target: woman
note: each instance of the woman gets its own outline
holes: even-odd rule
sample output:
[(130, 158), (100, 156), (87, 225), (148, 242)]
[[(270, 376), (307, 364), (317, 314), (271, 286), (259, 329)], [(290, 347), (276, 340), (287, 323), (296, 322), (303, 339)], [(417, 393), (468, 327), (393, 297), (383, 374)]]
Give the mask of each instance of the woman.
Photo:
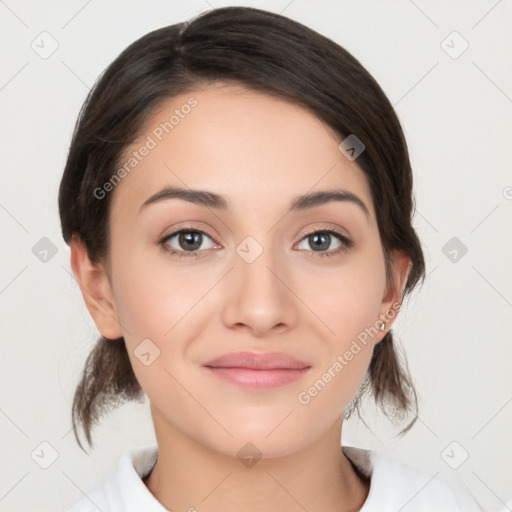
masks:
[(110, 65), (87, 98), (76, 126), (60, 188), (59, 205), (64, 239), (70, 245), (72, 268), (101, 337), (87, 360), (73, 402), (73, 429), (81, 426), (91, 447), (91, 428), (108, 408), (125, 400), (149, 398), (157, 445), (137, 448), (122, 456), (116, 469), (70, 510), (162, 511), (167, 510), (319, 510), (325, 511), (467, 510), (478, 505), (437, 478), (369, 450), (340, 445), (343, 420), (359, 409), (360, 397), (368, 391), (388, 415), (404, 419), (417, 411), (416, 393), (406, 367), (400, 362), (390, 330), (405, 296), (425, 277), (422, 248), (411, 223), (413, 210), (412, 175), (405, 139), (395, 112), (377, 83), (354, 57), (331, 40), (286, 17), (253, 8), (229, 7), (210, 11), (192, 20), (157, 30), (135, 41)]

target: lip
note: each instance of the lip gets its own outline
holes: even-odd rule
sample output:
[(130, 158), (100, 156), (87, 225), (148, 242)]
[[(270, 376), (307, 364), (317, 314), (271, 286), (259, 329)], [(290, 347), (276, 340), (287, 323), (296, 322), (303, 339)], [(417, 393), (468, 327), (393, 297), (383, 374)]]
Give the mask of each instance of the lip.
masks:
[(213, 375), (232, 384), (245, 388), (258, 389), (267, 389), (281, 386), (299, 379), (310, 369), (311, 365), (291, 356), (278, 352), (259, 353), (255, 352), (234, 352), (220, 356), (201, 365)]

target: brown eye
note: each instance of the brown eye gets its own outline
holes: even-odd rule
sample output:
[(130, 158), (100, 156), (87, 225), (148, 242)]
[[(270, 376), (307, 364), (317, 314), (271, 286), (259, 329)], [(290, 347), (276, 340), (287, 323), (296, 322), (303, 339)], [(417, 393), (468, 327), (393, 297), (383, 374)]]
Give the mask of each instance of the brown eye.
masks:
[[(315, 231), (306, 235), (302, 240), (307, 241), (311, 251), (313, 252), (312, 257), (333, 256), (342, 252), (347, 252), (352, 246), (354, 243), (342, 234), (335, 230), (330, 228), (331, 229), (323, 229)], [(332, 244), (333, 236), (338, 242), (338, 246), (334, 248), (334, 250), (328, 250)]]
[(160, 242), (163, 247), (172, 254), (177, 254), (178, 256), (191, 257), (197, 256), (198, 252), (211, 248), (203, 246), (206, 239), (211, 239), (207, 234), (200, 230), (194, 229), (182, 229), (164, 237)]

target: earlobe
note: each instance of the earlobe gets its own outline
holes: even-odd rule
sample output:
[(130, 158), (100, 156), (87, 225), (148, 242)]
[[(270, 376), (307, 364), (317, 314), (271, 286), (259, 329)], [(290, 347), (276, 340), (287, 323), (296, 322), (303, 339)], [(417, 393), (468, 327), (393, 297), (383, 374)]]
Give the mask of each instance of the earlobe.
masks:
[(92, 263), (90, 259), (86, 248), (82, 241), (74, 236), (69, 243), (71, 254), (70, 261), (74, 276), (80, 287), (86, 305), (98, 329), (103, 336), (108, 339), (116, 339), (122, 337), (123, 335), (118, 318), (113, 295), (108, 278), (103, 265)]

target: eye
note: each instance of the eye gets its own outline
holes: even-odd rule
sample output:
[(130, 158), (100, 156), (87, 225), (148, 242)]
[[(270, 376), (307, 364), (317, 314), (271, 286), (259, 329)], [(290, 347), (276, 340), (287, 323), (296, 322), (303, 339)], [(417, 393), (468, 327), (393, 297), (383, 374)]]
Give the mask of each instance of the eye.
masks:
[[(211, 237), (202, 230), (192, 227), (181, 229), (163, 237), (159, 242), (163, 249), (172, 255), (176, 255), (179, 257), (199, 257), (200, 252), (209, 248), (213, 248), (212, 245), (206, 247), (202, 246), (206, 239), (212, 241)], [(308, 242), (309, 246), (313, 248), (311, 257), (315, 258), (317, 257), (332, 256), (346, 252), (353, 246), (353, 242), (340, 232), (333, 228), (322, 228), (307, 234), (302, 238), (300, 243)], [(330, 247), (333, 237), (338, 241), (338, 247), (333, 250), (324, 251)]]
[[(341, 253), (346, 252), (353, 246), (353, 242), (344, 235), (333, 228), (326, 229), (321, 229), (312, 232), (303, 237), (302, 241), (307, 241), (310, 246), (314, 248), (312, 258), (328, 256), (334, 256)], [(322, 251), (330, 246), (333, 236), (338, 240), (338, 248), (327, 252)]]
[[(207, 249), (213, 247), (203, 247), (204, 237), (211, 239), (205, 232), (195, 228), (184, 228), (166, 236), (159, 241), (159, 244), (172, 255), (176, 254), (180, 257), (196, 257), (198, 251)], [(177, 247), (172, 245), (172, 241)]]

